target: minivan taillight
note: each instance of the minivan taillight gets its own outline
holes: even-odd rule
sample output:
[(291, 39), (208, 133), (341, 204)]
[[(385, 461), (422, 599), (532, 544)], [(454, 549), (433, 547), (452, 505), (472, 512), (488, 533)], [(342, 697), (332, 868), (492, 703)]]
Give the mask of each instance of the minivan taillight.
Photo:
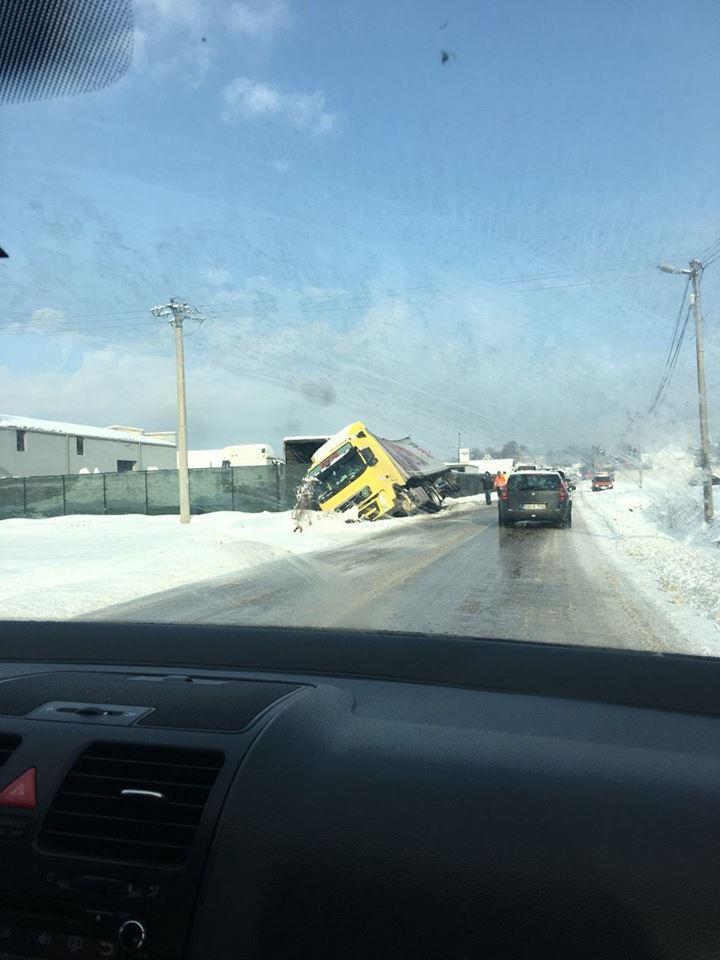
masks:
[(563, 484), (560, 484), (559, 493), (559, 500), (561, 501), (566, 500), (568, 496), (568, 492), (566, 488)]

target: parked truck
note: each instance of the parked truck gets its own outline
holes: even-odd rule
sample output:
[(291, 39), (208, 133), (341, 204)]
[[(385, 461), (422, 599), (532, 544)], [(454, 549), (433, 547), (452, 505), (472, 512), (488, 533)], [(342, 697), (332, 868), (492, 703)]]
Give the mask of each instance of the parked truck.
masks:
[(188, 462), (190, 468), (249, 466), (263, 466), (280, 463), (280, 459), (276, 457), (272, 446), (266, 443), (259, 444), (244, 444), (230, 445), (220, 449), (210, 450), (188, 450)]
[(361, 518), (374, 520), (384, 516), (405, 516), (421, 510), (434, 513), (439, 510), (446, 495), (459, 489), (450, 468), (408, 437), (392, 441), (375, 435), (361, 421), (351, 424), (331, 438), (314, 453), (308, 476), (313, 486), (315, 499), (322, 512), (345, 511), (356, 507)]

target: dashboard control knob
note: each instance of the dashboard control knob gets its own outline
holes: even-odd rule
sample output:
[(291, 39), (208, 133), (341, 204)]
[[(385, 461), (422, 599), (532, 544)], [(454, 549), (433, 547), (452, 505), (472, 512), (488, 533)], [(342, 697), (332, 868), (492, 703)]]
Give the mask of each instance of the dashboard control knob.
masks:
[(134, 952), (140, 950), (146, 942), (147, 933), (145, 927), (140, 920), (131, 919), (124, 922), (120, 927), (118, 933), (118, 942), (123, 949), (130, 952)]

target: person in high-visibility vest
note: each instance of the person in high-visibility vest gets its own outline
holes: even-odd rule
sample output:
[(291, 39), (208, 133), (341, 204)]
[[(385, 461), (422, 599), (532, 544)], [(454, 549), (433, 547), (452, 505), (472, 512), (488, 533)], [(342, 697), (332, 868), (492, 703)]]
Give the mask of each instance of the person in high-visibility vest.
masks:
[(507, 478), (502, 471), (498, 471), (495, 477), (494, 482), (494, 486), (499, 498), (502, 488), (507, 484)]

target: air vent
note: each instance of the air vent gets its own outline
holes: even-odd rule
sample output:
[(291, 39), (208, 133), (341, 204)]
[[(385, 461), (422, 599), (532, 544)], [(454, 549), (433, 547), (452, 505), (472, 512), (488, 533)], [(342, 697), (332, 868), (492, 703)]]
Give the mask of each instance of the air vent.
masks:
[(178, 866), (187, 859), (208, 797), (224, 761), (222, 752), (98, 742), (86, 750), (76, 762), (57, 792), (45, 821), (40, 839), (42, 846), (50, 852), (107, 860), (157, 865)]
[(0, 734), (0, 767), (5, 765), (14, 751), (21, 744), (21, 736), (6, 734)]

